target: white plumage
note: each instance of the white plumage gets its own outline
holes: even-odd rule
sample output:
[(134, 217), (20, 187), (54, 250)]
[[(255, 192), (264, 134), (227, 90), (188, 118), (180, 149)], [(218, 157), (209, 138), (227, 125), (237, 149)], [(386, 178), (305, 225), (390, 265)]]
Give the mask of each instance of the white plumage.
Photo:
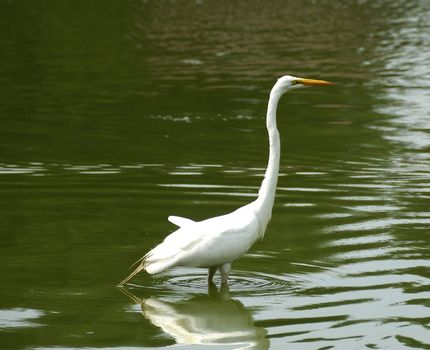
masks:
[(280, 154), (280, 142), (279, 135), (276, 125), (276, 111), (279, 99), (288, 90), (307, 86), (330, 85), (327, 81), (299, 78), (287, 75), (280, 78), (271, 90), (267, 111), (266, 124), (269, 136), (269, 159), (267, 169), (256, 200), (228, 214), (197, 222), (189, 219), (176, 216), (169, 216), (169, 221), (180, 227), (165, 238), (163, 242), (155, 247), (139, 260), (140, 264), (130, 275), (121, 282), (119, 286), (124, 284), (143, 269), (150, 274), (155, 274), (174, 266), (204, 267), (209, 269), (208, 280), (211, 281), (217, 269), (220, 271), (222, 284), (227, 284), (231, 263), (244, 254), (256, 240), (263, 237), (270, 218), (275, 196), (279, 168)]

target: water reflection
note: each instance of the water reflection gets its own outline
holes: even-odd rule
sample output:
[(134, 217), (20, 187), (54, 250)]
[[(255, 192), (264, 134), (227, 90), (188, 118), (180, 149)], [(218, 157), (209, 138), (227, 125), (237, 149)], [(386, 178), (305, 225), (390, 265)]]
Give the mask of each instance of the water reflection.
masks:
[(233, 346), (234, 349), (268, 349), (270, 344), (266, 336), (267, 332), (264, 328), (255, 326), (251, 314), (240, 301), (230, 298), (228, 287), (221, 287), (219, 291), (213, 283), (208, 288), (208, 295), (197, 295), (185, 301), (166, 301), (153, 296), (149, 298), (139, 298), (123, 287), (119, 289), (141, 307), (142, 314), (155, 325), (171, 336), (180, 344), (223, 345)]
[(394, 144), (411, 149), (422, 150), (430, 147), (430, 139), (428, 131), (430, 127), (428, 116), (430, 111), (428, 102), (430, 85), (427, 78), (430, 73), (430, 67), (428, 63), (430, 59), (429, 50), (423, 50), (419, 48), (430, 45), (430, 32), (427, 25), (430, 12), (429, 2), (424, 1), (419, 2), (408, 11), (400, 13), (390, 20), (391, 24), (383, 33), (386, 38), (376, 49), (381, 57), (384, 57), (384, 66), (379, 73), (382, 79), (384, 98), (390, 102), (375, 108), (378, 112), (392, 117), (387, 121), (373, 127), (381, 131), (384, 138)]
[(38, 327), (42, 326), (42, 325), (34, 321), (43, 316), (43, 312), (39, 310), (20, 308), (15, 308), (13, 309), (0, 310), (0, 329), (15, 328), (21, 328)]

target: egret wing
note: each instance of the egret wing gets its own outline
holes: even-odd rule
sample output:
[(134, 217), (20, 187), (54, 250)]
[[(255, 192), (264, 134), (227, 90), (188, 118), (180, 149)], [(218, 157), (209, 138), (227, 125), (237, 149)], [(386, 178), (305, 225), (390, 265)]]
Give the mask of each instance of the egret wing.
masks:
[(258, 237), (258, 219), (251, 213), (241, 209), (241, 211), (210, 219), (197, 223), (202, 233), (197, 240), (190, 241), (187, 245), (182, 248), (182, 256), (178, 263), (180, 265), (200, 267), (207, 267), (214, 266), (233, 261), (242, 255), (248, 250)]
[(204, 233), (198, 230), (198, 223), (194, 222), (192, 223), (181, 227), (166, 237), (163, 242), (158, 245), (151, 250), (144, 258), (147, 262), (154, 260), (167, 259), (165, 258), (171, 257), (178, 254), (183, 250), (190, 246), (194, 245), (199, 242)]
[(179, 227), (183, 227), (193, 223), (195, 223), (196, 222), (192, 220), (187, 218), (176, 216), (169, 216), (168, 219), (170, 222)]

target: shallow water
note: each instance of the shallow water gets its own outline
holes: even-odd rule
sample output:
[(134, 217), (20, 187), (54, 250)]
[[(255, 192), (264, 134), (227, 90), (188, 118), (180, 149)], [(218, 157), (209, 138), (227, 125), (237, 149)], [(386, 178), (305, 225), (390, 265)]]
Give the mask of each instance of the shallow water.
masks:
[[(0, 305), (0, 346), (6, 349), (139, 349), (152, 347), (194, 349), (426, 349), (430, 347), (429, 317), (430, 133), (430, 53), (429, 2), (417, 1), (349, 1), (226, 2), (94, 1), (82, 5), (72, 1), (0, 2), (0, 87), (0, 194), (0, 271), (2, 278)], [(268, 92), (278, 76), (286, 73), (335, 81), (335, 87), (297, 91), (283, 98), (277, 115), (282, 141), (282, 156), (278, 191), (272, 217), (265, 238), (234, 264), (229, 289), (208, 288), (203, 269), (176, 268), (156, 276), (139, 275), (123, 291), (114, 287), (129, 272), (128, 267), (175, 228), (166, 220), (172, 214), (200, 220), (230, 211), (254, 199), (267, 163), (267, 141), (264, 118)]]

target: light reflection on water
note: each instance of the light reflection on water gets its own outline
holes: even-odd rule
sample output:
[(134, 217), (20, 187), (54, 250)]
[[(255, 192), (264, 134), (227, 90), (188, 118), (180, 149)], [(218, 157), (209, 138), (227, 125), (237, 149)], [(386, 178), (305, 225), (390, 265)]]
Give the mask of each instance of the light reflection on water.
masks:
[(4, 310), (0, 310), (0, 329), (6, 330), (12, 328), (18, 328), (39, 327), (43, 325), (36, 322), (34, 322), (44, 314), (42, 311), (29, 309), (13, 308), (15, 309)]

